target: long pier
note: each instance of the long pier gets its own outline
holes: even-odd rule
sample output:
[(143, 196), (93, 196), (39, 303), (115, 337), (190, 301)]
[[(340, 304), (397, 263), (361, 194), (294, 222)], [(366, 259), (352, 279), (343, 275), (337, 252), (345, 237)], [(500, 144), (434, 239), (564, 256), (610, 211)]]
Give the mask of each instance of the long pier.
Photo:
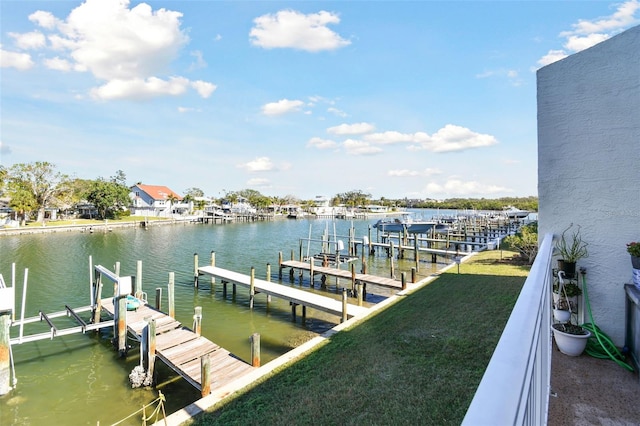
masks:
[[(291, 273), (296, 269), (309, 272), (313, 283), (314, 275), (318, 274), (350, 280), (354, 289), (357, 282), (364, 284), (373, 284), (385, 287), (399, 289), (403, 289), (403, 282), (390, 278), (386, 278), (368, 274), (357, 273), (344, 269), (319, 266), (314, 265), (312, 261), (306, 262), (292, 260), (288, 261), (282, 261), (279, 266), (280, 270), (279, 274), (281, 279), (283, 269), (289, 267)], [(404, 286), (406, 289), (406, 282)]]
[(368, 309), (364, 307), (346, 303), (346, 289), (343, 293), (343, 301), (333, 299), (329, 297), (317, 294), (260, 279), (256, 279), (252, 270), (252, 274), (248, 275), (213, 266), (204, 266), (197, 269), (199, 274), (207, 275), (219, 279), (224, 283), (231, 283), (235, 285), (240, 285), (250, 289), (250, 304), (252, 308), (255, 294), (262, 293), (289, 301), (292, 307), (292, 312), (295, 317), (295, 308), (298, 304), (303, 306), (303, 316), (305, 307), (310, 307), (328, 313), (341, 316), (343, 320), (366, 313)]

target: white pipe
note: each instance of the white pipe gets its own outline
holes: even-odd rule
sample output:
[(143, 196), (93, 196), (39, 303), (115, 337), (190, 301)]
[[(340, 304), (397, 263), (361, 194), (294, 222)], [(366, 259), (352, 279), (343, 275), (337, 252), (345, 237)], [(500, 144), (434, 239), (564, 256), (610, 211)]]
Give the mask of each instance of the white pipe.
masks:
[[(15, 274), (16, 276), (15, 269), (16, 267), (15, 263), (16, 262), (12, 263), (12, 276), (11, 287), (15, 289)], [(14, 291), (14, 296), (12, 314), (12, 321), (15, 322), (15, 290)]]
[(22, 344), (23, 332), (24, 320), (26, 300), (27, 287), (28, 277), (28, 268), (25, 268), (24, 278), (23, 289), (23, 293), (21, 311), (21, 320), (20, 327), (19, 340)]

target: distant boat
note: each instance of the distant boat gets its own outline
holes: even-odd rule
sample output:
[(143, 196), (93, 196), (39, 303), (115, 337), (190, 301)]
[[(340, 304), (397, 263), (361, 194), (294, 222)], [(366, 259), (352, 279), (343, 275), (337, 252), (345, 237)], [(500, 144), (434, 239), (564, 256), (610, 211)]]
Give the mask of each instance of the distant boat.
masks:
[(404, 232), (418, 234), (428, 233), (432, 229), (438, 226), (439, 222), (434, 220), (426, 221), (414, 221), (409, 217), (405, 217), (402, 219), (381, 219), (373, 226), (380, 231), (387, 232)]
[(504, 209), (504, 212), (507, 217), (511, 219), (520, 219), (528, 217), (530, 213), (530, 211), (522, 210), (517, 208), (513, 206), (508, 206), (508, 207)]

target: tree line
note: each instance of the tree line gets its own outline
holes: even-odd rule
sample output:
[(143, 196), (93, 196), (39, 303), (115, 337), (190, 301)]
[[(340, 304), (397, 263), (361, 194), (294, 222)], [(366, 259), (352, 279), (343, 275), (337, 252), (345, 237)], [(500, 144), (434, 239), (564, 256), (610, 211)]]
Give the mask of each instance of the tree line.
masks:
[[(18, 163), (8, 168), (0, 165), (0, 197), (9, 197), (9, 206), (17, 213), (22, 225), (28, 219), (36, 215), (36, 222), (44, 222), (46, 209), (55, 208), (64, 211), (73, 210), (78, 204), (85, 203), (92, 205), (98, 213), (98, 219), (116, 219), (128, 214), (130, 187), (126, 184), (126, 174), (120, 169), (110, 178), (83, 179), (75, 178), (58, 172), (55, 165), (48, 162)], [(353, 208), (370, 204), (401, 208), (432, 208), (465, 210), (469, 209), (482, 210), (500, 210), (509, 204), (524, 210), (538, 211), (538, 197), (485, 199), (470, 199), (456, 198), (444, 200), (429, 200), (389, 199), (383, 197), (373, 200), (371, 194), (358, 190), (352, 190), (337, 194), (329, 201), (332, 206), (342, 205)], [(236, 191), (224, 191), (224, 197), (212, 201), (221, 203), (225, 201), (234, 203), (242, 198), (260, 211), (270, 206), (299, 205), (306, 207), (312, 206), (315, 200), (301, 200), (293, 195), (279, 196), (267, 196), (254, 189), (244, 189)], [(183, 202), (194, 202), (194, 209), (203, 209), (206, 203), (203, 191), (195, 186), (184, 191)], [(175, 196), (171, 196), (169, 201), (176, 202)]]

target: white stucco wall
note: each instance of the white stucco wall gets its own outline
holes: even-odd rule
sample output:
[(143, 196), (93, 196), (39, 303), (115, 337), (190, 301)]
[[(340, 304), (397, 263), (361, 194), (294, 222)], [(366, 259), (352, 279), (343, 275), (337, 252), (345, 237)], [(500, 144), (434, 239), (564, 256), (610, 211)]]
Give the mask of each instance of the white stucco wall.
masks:
[(624, 345), (625, 327), (624, 283), (631, 283), (631, 269), (630, 257), (626, 251), (626, 243), (640, 240), (640, 25), (597, 45), (540, 69), (537, 74), (538, 86), (538, 159), (539, 225), (540, 235), (551, 232), (558, 236), (570, 223), (580, 225), (583, 237), (589, 244), (589, 257), (578, 262), (578, 266), (586, 267), (588, 290), (595, 322), (620, 346)]

